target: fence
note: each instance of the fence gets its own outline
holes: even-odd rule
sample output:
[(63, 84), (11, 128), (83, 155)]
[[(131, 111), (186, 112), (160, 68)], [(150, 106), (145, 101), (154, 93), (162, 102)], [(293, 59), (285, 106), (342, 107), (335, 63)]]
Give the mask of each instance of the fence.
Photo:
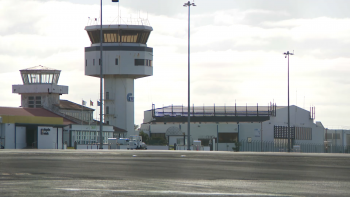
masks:
[[(243, 140), (238, 143), (239, 149), (238, 147), (238, 151), (243, 152), (288, 152), (288, 143), (284, 143), (269, 141), (251, 141)], [(324, 144), (304, 143), (293, 143), (291, 147), (291, 152), (317, 153), (350, 153), (350, 145), (346, 146), (336, 145), (329, 145), (327, 148)]]

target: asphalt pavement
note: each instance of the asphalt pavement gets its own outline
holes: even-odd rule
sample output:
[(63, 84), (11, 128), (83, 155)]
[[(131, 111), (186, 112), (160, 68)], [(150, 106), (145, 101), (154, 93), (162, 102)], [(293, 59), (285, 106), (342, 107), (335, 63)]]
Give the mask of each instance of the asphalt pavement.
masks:
[(124, 150), (0, 150), (0, 196), (350, 196), (350, 154), (317, 154), (295, 153), (258, 153), (214, 152), (186, 151), (160, 151), (142, 150), (138, 151)]

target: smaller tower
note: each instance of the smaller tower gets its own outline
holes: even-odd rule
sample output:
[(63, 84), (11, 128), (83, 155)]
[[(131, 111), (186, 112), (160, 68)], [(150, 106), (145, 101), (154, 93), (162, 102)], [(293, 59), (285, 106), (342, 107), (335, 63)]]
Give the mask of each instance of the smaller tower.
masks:
[(57, 85), (59, 78), (61, 70), (52, 69), (38, 65), (40, 66), (33, 67), (26, 69), (20, 71), (23, 83), (23, 85), (12, 85), (12, 92), (17, 93), (21, 95), (21, 107), (30, 108), (39, 108), (43, 107), (52, 110), (53, 108), (53, 104), (59, 104), (60, 100), (60, 95), (64, 94), (68, 94), (68, 86)]

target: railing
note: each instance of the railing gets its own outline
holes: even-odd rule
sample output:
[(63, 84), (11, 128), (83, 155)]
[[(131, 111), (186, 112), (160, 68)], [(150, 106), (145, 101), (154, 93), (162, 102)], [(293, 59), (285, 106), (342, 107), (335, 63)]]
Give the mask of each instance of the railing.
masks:
[[(108, 18), (103, 20), (103, 25), (119, 25), (117, 24), (124, 25), (141, 25), (150, 26), (149, 20), (144, 18), (119, 17), (120, 18), (116, 17), (112, 18)], [(91, 18), (89, 17), (88, 19), (87, 26), (94, 25), (100, 25), (100, 18)]]
[[(201, 117), (208, 116), (275, 116), (276, 106), (277, 105), (273, 104), (269, 106), (257, 106), (259, 105), (253, 106), (214, 106), (216, 105), (210, 106), (190, 106), (190, 116), (203, 116)], [(160, 108), (155, 108), (154, 103), (152, 106), (152, 117), (165, 117), (167, 116), (171, 117), (184, 116), (188, 116), (188, 106), (175, 106), (173, 105)]]

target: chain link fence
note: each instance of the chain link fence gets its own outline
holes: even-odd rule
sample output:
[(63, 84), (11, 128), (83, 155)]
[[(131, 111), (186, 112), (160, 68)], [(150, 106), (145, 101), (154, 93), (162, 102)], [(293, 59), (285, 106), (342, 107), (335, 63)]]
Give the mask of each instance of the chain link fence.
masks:
[[(236, 146), (235, 151), (244, 152), (288, 152), (288, 143), (269, 141), (258, 141), (250, 140), (252, 141), (245, 140), (243, 140), (238, 143), (236, 143)], [(292, 147), (291, 148), (291, 152), (314, 153), (350, 153), (350, 145), (346, 146), (338, 145), (329, 145), (327, 146), (323, 144), (305, 143), (293, 143)]]

